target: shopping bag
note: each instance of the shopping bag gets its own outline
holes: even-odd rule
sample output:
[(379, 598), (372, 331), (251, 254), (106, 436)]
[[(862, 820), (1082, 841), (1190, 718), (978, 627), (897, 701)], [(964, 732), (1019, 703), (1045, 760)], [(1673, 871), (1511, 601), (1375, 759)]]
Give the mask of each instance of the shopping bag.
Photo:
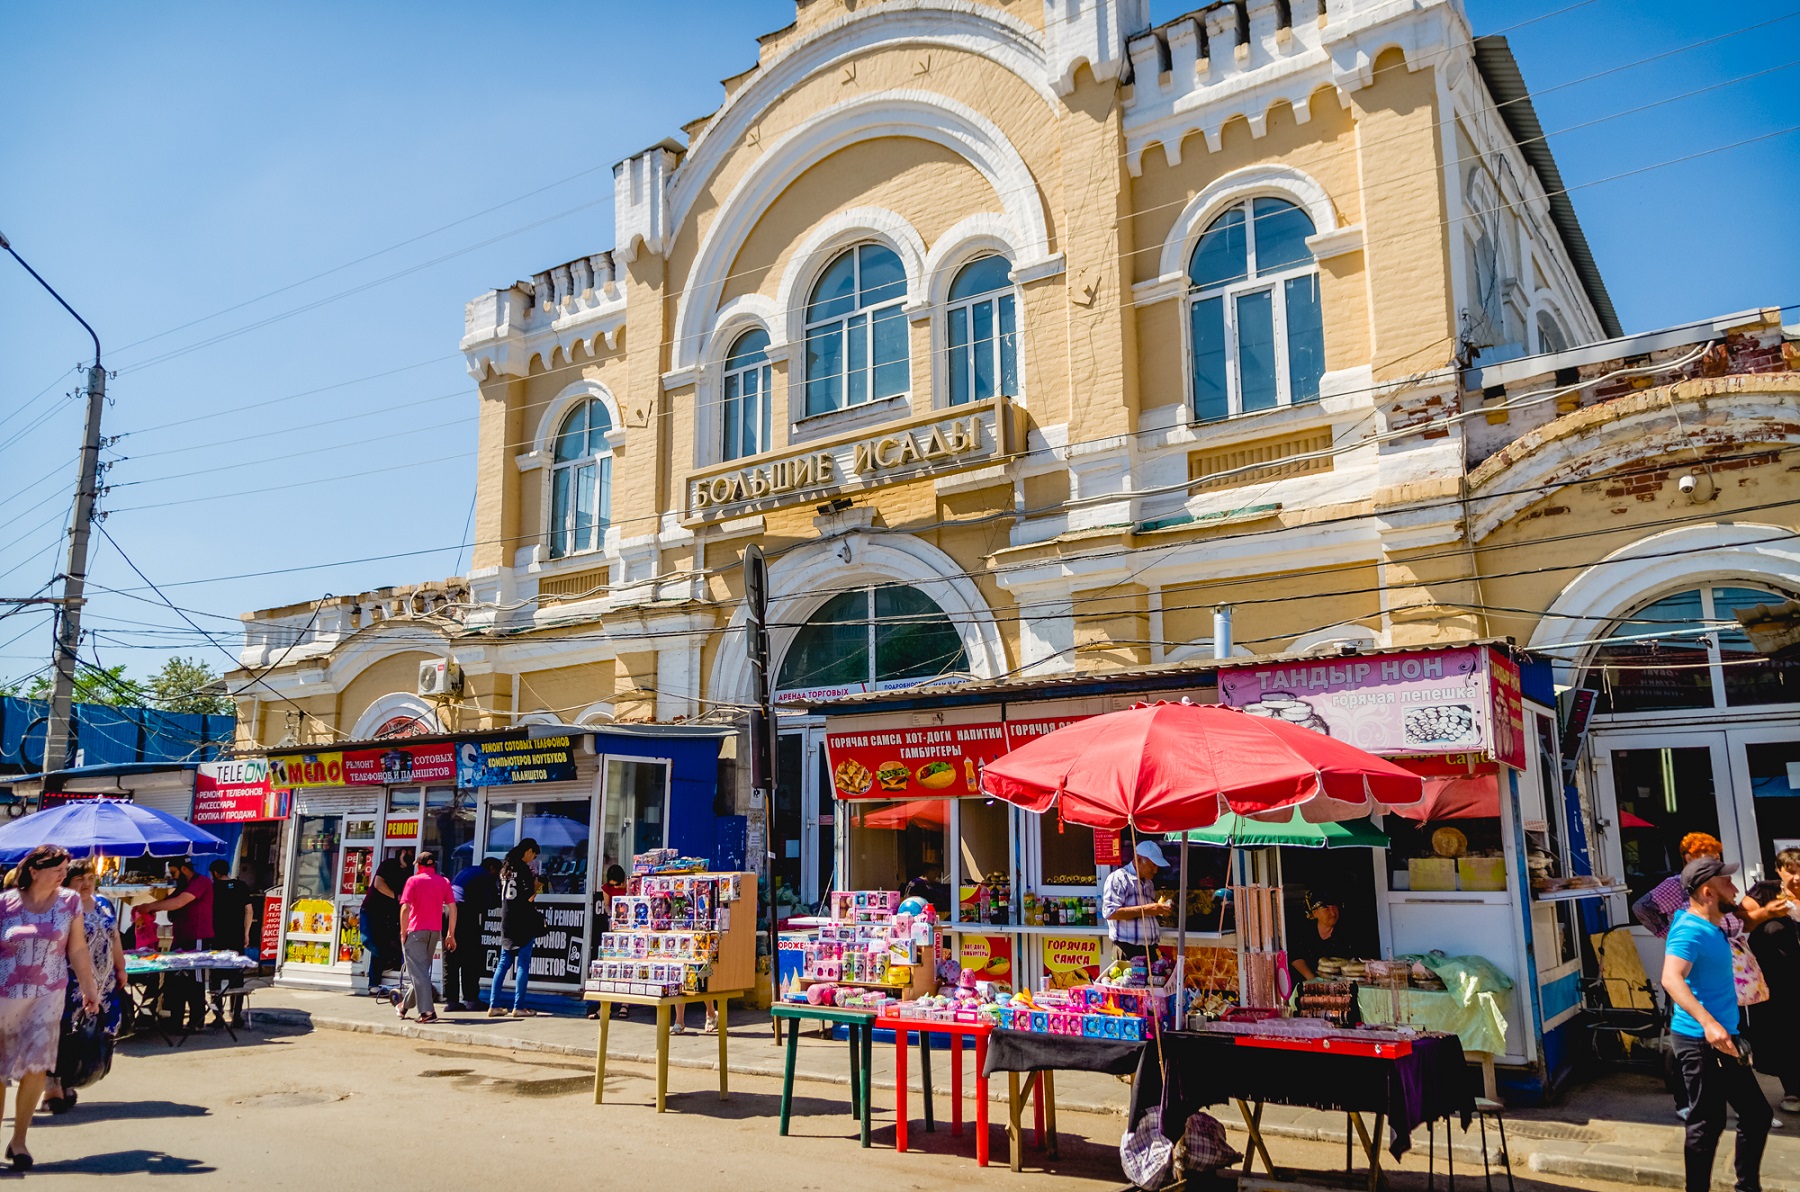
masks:
[(1120, 1148), (1121, 1163), (1126, 1175), (1136, 1187), (1154, 1192), (1167, 1182), (1171, 1173), (1174, 1151), (1174, 1144), (1162, 1135), (1160, 1107), (1153, 1107), (1146, 1110), (1135, 1129), (1122, 1136)]
[(55, 1074), (56, 1080), (65, 1090), (87, 1087), (109, 1074), (113, 1053), (113, 1038), (106, 1032), (101, 1016), (88, 1014), (78, 1009), (61, 1032)]
[(1769, 1000), (1770, 992), (1763, 972), (1744, 935), (1735, 935), (1730, 938), (1733, 966), (1733, 973), (1739, 1006), (1747, 1006), (1761, 1003)]

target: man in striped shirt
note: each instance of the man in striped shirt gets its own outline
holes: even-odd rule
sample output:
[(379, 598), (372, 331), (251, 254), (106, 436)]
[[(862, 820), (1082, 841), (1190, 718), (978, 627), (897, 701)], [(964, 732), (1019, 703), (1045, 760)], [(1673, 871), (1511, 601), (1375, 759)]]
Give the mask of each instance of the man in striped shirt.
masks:
[(1101, 907), (1115, 951), (1120, 959), (1130, 959), (1146, 955), (1159, 939), (1159, 918), (1171, 913), (1171, 904), (1155, 892), (1153, 882), (1157, 870), (1168, 864), (1156, 842), (1145, 840), (1137, 845), (1129, 864), (1116, 870), (1107, 878), (1102, 891)]

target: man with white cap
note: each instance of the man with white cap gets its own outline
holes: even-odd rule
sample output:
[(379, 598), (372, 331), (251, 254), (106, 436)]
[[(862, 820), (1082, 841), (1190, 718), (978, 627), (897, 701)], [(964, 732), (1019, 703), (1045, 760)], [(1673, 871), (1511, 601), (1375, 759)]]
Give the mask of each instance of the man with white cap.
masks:
[(1130, 959), (1146, 955), (1159, 939), (1159, 919), (1172, 911), (1168, 899), (1156, 895), (1153, 882), (1156, 871), (1168, 864), (1156, 842), (1145, 840), (1137, 845), (1129, 864), (1118, 868), (1107, 878), (1102, 891), (1101, 908), (1115, 950), (1119, 959)]

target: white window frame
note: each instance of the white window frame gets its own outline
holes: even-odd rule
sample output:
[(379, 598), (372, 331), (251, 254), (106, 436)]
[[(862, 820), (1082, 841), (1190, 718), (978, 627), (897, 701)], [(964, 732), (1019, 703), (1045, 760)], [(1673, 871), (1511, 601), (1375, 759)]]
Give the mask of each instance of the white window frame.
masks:
[[(1023, 349), (1023, 333), (1020, 316), (1022, 301), (1016, 284), (999, 288), (946, 304), (944, 326), (945, 381), (943, 403), (946, 408), (954, 408), (960, 404), (974, 404), (982, 400), (974, 396), (976, 354), (973, 341), (974, 309), (982, 304), (992, 304), (994, 309), (993, 367), (996, 380), (995, 396), (1022, 398), (1024, 386)], [(967, 346), (966, 359), (968, 401), (961, 403), (955, 401), (955, 349), (952, 337), (953, 322), (960, 311), (970, 326), (971, 340)], [(1004, 374), (1000, 326), (1000, 303), (1002, 299), (1011, 299), (1013, 315), (1014, 388), (1020, 392), (1006, 393), (999, 380)], [(966, 269), (989, 256), (1004, 256), (998, 253), (974, 257), (958, 266), (951, 283)]]
[[(718, 419), (722, 461), (751, 457), (772, 450), (773, 426), (772, 361), (769, 354), (769, 344), (761, 349), (762, 359), (724, 372), (721, 377)], [(752, 450), (734, 450), (728, 439), (729, 420), (726, 411), (735, 405), (738, 410), (739, 448), (743, 446), (745, 424), (743, 416), (745, 378), (755, 375), (759, 386), (760, 414), (756, 434), (756, 447)], [(735, 335), (724, 359), (729, 360), (736, 344), (761, 328), (749, 328)]]
[(1285, 283), (1290, 280), (1320, 273), (1317, 258), (1276, 273), (1260, 274), (1257, 269), (1253, 203), (1259, 198), (1270, 198), (1296, 208), (1311, 221), (1311, 212), (1287, 195), (1249, 195), (1221, 208), (1208, 222), (1188, 252), (1183, 270), (1191, 270), (1193, 256), (1208, 231), (1234, 208), (1244, 212), (1247, 272), (1244, 278), (1206, 289), (1196, 289), (1190, 281), (1181, 307), (1190, 417), (1199, 420), (1193, 350), (1193, 308), (1200, 302), (1220, 298), (1223, 307), (1227, 406), (1227, 418), (1266, 410), (1245, 411), (1240, 373), (1237, 310), (1240, 297), (1262, 291), (1270, 291), (1276, 373), (1276, 404), (1270, 410), (1293, 406), (1290, 375)]
[[(903, 284), (901, 294), (870, 306), (857, 305), (846, 313), (803, 324), (799, 356), (801, 383), (799, 407), (803, 418), (824, 417), (881, 401), (909, 398), (912, 386), (912, 363), (910, 357), (910, 324), (903, 312), (908, 295)], [(890, 309), (902, 310), (900, 319), (903, 336), (909, 341), (904, 359), (907, 369), (907, 384), (897, 393), (876, 396), (874, 392), (875, 371), (873, 329), (877, 314)], [(839, 374), (843, 403), (830, 409), (814, 410), (810, 408), (810, 385), (815, 380), (808, 368), (808, 348), (816, 332), (834, 327), (838, 328), (842, 366)], [(864, 286), (861, 275), (861, 249), (873, 245), (892, 253), (904, 263), (904, 258), (891, 246), (879, 240), (864, 240), (848, 246), (831, 256), (809, 285), (802, 301), (802, 312), (813, 303), (813, 297), (820, 280), (847, 253), (852, 258), (853, 294), (860, 304)], [(862, 400), (851, 401), (850, 336), (858, 333), (862, 336), (864, 365), (858, 370), (865, 378)], [(850, 324), (860, 318), (860, 329), (853, 329)]]
[[(571, 404), (558, 418), (549, 441), (547, 452), (552, 462), (547, 472), (547, 490), (545, 494), (545, 548), (550, 558), (555, 560), (603, 551), (607, 529), (610, 525), (611, 465), (614, 452), (609, 440), (607, 448), (569, 461), (555, 462), (555, 447), (561, 436), (563, 428), (577, 410), (596, 405), (606, 413), (610, 428), (616, 428), (611, 411), (599, 397), (587, 397)], [(573, 497), (581, 468), (593, 468), (595, 521), (592, 543), (579, 549), (559, 550), (559, 543), (566, 540), (573, 546), (575, 501)], [(565, 472), (574, 476), (570, 483), (571, 495), (563, 525), (556, 525), (555, 495), (557, 478)]]
[[(1727, 702), (1723, 657), (1719, 642), (1719, 630), (1715, 628), (1701, 633), (1683, 636), (1680, 641), (1701, 643), (1706, 650), (1712, 703), (1707, 707), (1606, 713), (1605, 723), (1634, 722), (1645, 716), (1681, 717), (1710, 710), (1736, 714), (1763, 712), (1790, 706), (1777, 704), (1752, 704), (1732, 705)], [(1783, 595), (1766, 581), (1757, 581), (1718, 578), (1697, 581), (1674, 588), (1655, 598), (1633, 607), (1632, 611), (1613, 620), (1606, 631), (1609, 637), (1659, 601), (1697, 589), (1701, 596), (1701, 619), (1707, 623), (1719, 621), (1714, 595), (1715, 588), (1728, 587), (1761, 590), (1777, 596)], [(1584, 670), (1605, 666), (1600, 660), (1601, 648), (1597, 647)]]

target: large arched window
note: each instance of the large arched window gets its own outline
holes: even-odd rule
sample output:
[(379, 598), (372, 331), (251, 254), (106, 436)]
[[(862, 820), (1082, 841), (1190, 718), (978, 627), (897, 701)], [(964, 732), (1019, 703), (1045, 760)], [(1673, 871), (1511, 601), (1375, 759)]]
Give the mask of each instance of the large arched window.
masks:
[(1691, 589), (1658, 599), (1612, 626), (1590, 664), (1586, 685), (1598, 692), (1597, 713), (1631, 713), (1685, 709), (1708, 709), (1800, 702), (1800, 661), (1783, 662), (1760, 655), (1737, 626), (1735, 611), (1761, 605), (1779, 605), (1792, 597), (1756, 588), (1720, 585)]
[(1017, 396), (1019, 392), (1016, 300), (1011, 281), (1011, 262), (1003, 256), (987, 256), (968, 263), (958, 273), (950, 286), (948, 314), (948, 405), (987, 400), (995, 395)]
[(757, 454), (770, 449), (772, 422), (771, 399), (772, 370), (767, 352), (771, 337), (765, 330), (758, 328), (745, 333), (736, 340), (726, 359), (721, 402), (721, 420), (723, 428), (723, 459), (733, 459)]
[(581, 401), (565, 417), (555, 439), (551, 483), (551, 508), (548, 537), (551, 558), (599, 549), (602, 544), (610, 513), (611, 446), (605, 437), (612, 424), (605, 404), (596, 398)]
[(1203, 421), (1317, 399), (1324, 362), (1318, 267), (1306, 241), (1315, 231), (1311, 218), (1293, 204), (1273, 198), (1254, 198), (1234, 205), (1211, 223), (1196, 246), (1189, 265), (1193, 400), (1196, 420)]
[(903, 686), (949, 674), (966, 672), (970, 665), (959, 634), (941, 608), (930, 597), (915, 588), (899, 585), (881, 585), (842, 592), (828, 600), (798, 631), (783, 660), (777, 679), (777, 690), (792, 691), (823, 687), (848, 687), (854, 690), (877, 690), (887, 686)]
[(805, 406), (807, 415), (820, 414), (903, 393), (909, 386), (907, 323), (902, 309), (906, 287), (905, 271), (897, 254), (878, 244), (862, 244), (844, 252), (829, 265), (813, 288), (805, 313)]

